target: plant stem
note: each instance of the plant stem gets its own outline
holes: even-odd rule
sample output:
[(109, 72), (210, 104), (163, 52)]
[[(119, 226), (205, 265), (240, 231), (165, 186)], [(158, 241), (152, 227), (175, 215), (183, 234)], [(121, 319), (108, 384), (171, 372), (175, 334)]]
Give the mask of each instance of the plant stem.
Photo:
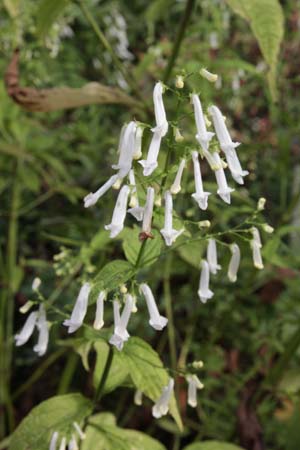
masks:
[(178, 31), (173, 47), (171, 55), (163, 77), (163, 83), (167, 83), (169, 79), (176, 60), (178, 56), (181, 44), (188, 24), (195, 4), (195, 0), (187, 0), (186, 7)]
[(113, 349), (111, 345), (109, 347), (109, 351), (106, 362), (104, 370), (94, 398), (94, 408), (92, 409), (95, 409), (96, 405), (99, 401), (101, 399), (106, 380), (109, 373), (113, 358)]
[(139, 267), (140, 262), (144, 252), (147, 241), (147, 239), (144, 239), (142, 243), (139, 251), (135, 265), (135, 269), (138, 269)]
[(67, 393), (79, 361), (79, 356), (76, 352), (71, 352), (69, 356), (65, 365), (65, 367), (60, 378), (59, 385), (57, 391), (57, 395), (62, 395)]

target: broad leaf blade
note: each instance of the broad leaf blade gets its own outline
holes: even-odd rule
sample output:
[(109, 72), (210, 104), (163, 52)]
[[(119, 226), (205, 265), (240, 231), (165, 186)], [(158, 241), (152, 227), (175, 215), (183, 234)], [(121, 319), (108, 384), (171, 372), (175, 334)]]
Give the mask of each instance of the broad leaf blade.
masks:
[(194, 443), (186, 447), (185, 446), (183, 450), (244, 450), (244, 449), (238, 446), (224, 442), (218, 441), (203, 441), (205, 442)]

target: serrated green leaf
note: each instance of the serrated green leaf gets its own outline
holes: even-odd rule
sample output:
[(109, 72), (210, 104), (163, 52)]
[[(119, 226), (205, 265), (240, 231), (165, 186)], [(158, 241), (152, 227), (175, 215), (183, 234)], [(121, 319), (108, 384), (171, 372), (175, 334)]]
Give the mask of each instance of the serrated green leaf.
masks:
[[(126, 257), (129, 262), (135, 266), (141, 246), (142, 245), (139, 239), (140, 228), (136, 227), (133, 229), (128, 229), (124, 230), (122, 234), (123, 240), (123, 249)], [(155, 262), (158, 258), (160, 254), (162, 245), (162, 239), (160, 233), (156, 230), (151, 231), (153, 235), (153, 239), (148, 239), (145, 245), (143, 253), (140, 262), (140, 266), (143, 267), (149, 266)]]
[(42, 0), (39, 5), (37, 12), (37, 34), (42, 38), (46, 36), (50, 28), (55, 21), (69, 3), (69, 0)]
[(228, 5), (231, 7), (233, 11), (248, 21), (252, 31), (259, 44), (260, 49), (265, 60), (269, 67), (268, 80), (270, 90), (273, 100), (277, 100), (276, 73), (277, 63), (280, 47), (284, 32), (284, 18), (282, 8), (278, 0), (249, 0), (243, 2), (239, 0), (227, 0)]
[[(157, 353), (151, 346), (141, 339), (137, 337), (132, 337), (125, 345), (122, 353), (126, 356), (127, 366), (132, 380), (137, 389), (141, 390), (144, 394), (152, 400), (155, 401), (160, 397), (162, 390), (168, 383), (170, 378)], [(183, 428), (181, 419), (175, 398), (173, 394), (170, 404), (170, 412), (180, 429)]]
[(57, 396), (43, 402), (32, 410), (26, 418), (21, 423), (12, 435), (9, 447), (9, 450), (49, 450), (49, 445), (53, 431), (56, 431), (69, 438), (74, 432), (73, 422), (75, 421), (80, 424), (86, 416), (90, 413), (92, 408), (90, 400), (84, 397), (80, 394), (69, 394), (67, 395)]
[(194, 443), (186, 447), (185, 446), (183, 450), (244, 450), (244, 449), (238, 446), (224, 442), (218, 441), (203, 441), (205, 442)]
[[(103, 389), (103, 393), (107, 393), (113, 391), (117, 387), (121, 385), (129, 375), (128, 366), (127, 368), (126, 358), (124, 358), (123, 352), (119, 352), (119, 351), (113, 348), (113, 357), (108, 376)], [(99, 341), (94, 343), (94, 348), (96, 352), (97, 356), (95, 368), (93, 377), (93, 381), (95, 389), (97, 389), (103, 374), (109, 352), (109, 345), (104, 341)]]
[(165, 450), (164, 446), (156, 440), (149, 436), (139, 431), (123, 429), (116, 426), (114, 416), (108, 413), (103, 413), (93, 416), (89, 421), (89, 425), (86, 431), (86, 438), (83, 442), (82, 446), (82, 450), (117, 450)]

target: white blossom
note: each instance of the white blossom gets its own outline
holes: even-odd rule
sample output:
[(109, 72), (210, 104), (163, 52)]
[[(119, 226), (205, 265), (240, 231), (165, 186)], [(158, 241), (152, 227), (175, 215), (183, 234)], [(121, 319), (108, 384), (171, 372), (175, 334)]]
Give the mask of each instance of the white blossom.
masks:
[(70, 319), (64, 320), (63, 325), (68, 327), (68, 333), (72, 333), (81, 327), (87, 311), (89, 294), (92, 286), (88, 283), (84, 283), (80, 290), (79, 294), (77, 298), (73, 309), (71, 315)]
[(68, 444), (68, 450), (79, 450), (79, 447), (78, 446), (74, 435), (72, 435), (71, 439)]
[(84, 199), (84, 207), (87, 208), (93, 205), (98, 201), (100, 197), (106, 193), (114, 184), (118, 179), (118, 175), (112, 175), (108, 180), (108, 181), (95, 192), (93, 193), (89, 193)]
[(203, 67), (200, 71), (200, 75), (209, 81), (213, 83), (215, 83), (218, 79), (218, 75), (210, 72), (204, 68)]
[(124, 178), (128, 174), (132, 166), (133, 154), (135, 147), (136, 128), (136, 124), (133, 120), (126, 126), (125, 130), (122, 129), (119, 147), (120, 151), (118, 164), (112, 166), (113, 169), (118, 170), (118, 178)]
[(86, 436), (85, 434), (77, 422), (75, 422), (77, 421), (73, 422), (73, 425), (78, 434), (80, 439), (83, 440), (87, 437)]
[(38, 318), (36, 324), (37, 327), (39, 331), (38, 343), (34, 346), (34, 350), (39, 356), (43, 356), (46, 353), (48, 345), (49, 337), (49, 330), (46, 317), (46, 312), (44, 306), (41, 304), (39, 308)]
[(201, 271), (200, 280), (199, 284), (198, 295), (202, 303), (206, 303), (208, 299), (212, 298), (214, 294), (209, 288), (209, 276), (210, 278), (209, 272), (209, 266), (207, 262), (208, 261), (202, 260), (201, 263)]
[(129, 339), (129, 335), (127, 331), (127, 327), (132, 310), (133, 306), (133, 299), (130, 294), (126, 294), (125, 299), (125, 304), (122, 313), (120, 317), (119, 304), (117, 301), (113, 301), (114, 311), (114, 333), (108, 342), (113, 345), (120, 351), (122, 350), (124, 343)]
[(19, 333), (15, 335), (16, 346), (21, 346), (28, 342), (34, 331), (36, 324), (38, 316), (38, 312), (32, 312), (28, 317), (22, 329)]
[(188, 404), (192, 407), (196, 407), (197, 405), (197, 389), (203, 389), (204, 386), (196, 375), (189, 375), (186, 377), (188, 384)]
[(93, 328), (97, 330), (99, 330), (103, 327), (104, 323), (103, 316), (104, 318), (104, 301), (106, 298), (106, 291), (101, 291), (98, 296), (96, 306), (96, 310), (95, 319), (93, 324)]
[(142, 226), (142, 231), (147, 234), (151, 234), (151, 228), (153, 211), (154, 201), (155, 191), (154, 193), (154, 188), (148, 186), (147, 190), (147, 194), (146, 201), (144, 209), (143, 221)]
[(261, 255), (261, 249), (262, 245), (259, 232), (257, 228), (256, 227), (252, 227), (251, 231), (253, 235), (253, 238), (250, 243), (253, 253), (253, 260), (254, 266), (258, 269), (263, 269), (264, 266), (263, 263)]
[(235, 148), (241, 144), (238, 142), (233, 142), (226, 126), (224, 118), (219, 108), (214, 105), (211, 105), (208, 110), (211, 115), (213, 120), (214, 126), (221, 148), (225, 154), (227, 163), (233, 178), (237, 183), (242, 184), (244, 183), (243, 179), (249, 172), (242, 169), (238, 158), (236, 152)]
[(239, 246), (235, 243), (233, 243), (230, 247), (230, 248), (232, 255), (229, 263), (228, 270), (227, 274), (229, 279), (231, 282), (235, 282), (237, 278), (237, 272), (239, 267), (240, 261), (240, 250)]
[(133, 159), (136, 160), (140, 159), (142, 155), (142, 139), (144, 130), (144, 126), (137, 124), (136, 129), (133, 154)]
[(66, 439), (67, 438), (63, 437), (60, 444), (59, 450), (66, 450)]
[(151, 175), (154, 170), (158, 167), (158, 163), (157, 161), (161, 143), (162, 135), (161, 137), (161, 133), (158, 129), (158, 131), (155, 131), (152, 137), (147, 156), (147, 159), (138, 161), (142, 166), (143, 168), (143, 176), (147, 176)]
[(33, 291), (37, 291), (39, 288), (41, 284), (41, 279), (37, 277), (35, 278), (34, 279), (32, 283), (32, 289)]
[(131, 194), (129, 203), (130, 209), (128, 209), (128, 212), (135, 217), (136, 220), (139, 221), (143, 220), (144, 208), (139, 205), (139, 199), (138, 201), (137, 191), (134, 173), (133, 169), (131, 169), (129, 173), (129, 181), (131, 189)]
[(173, 219), (172, 215), (173, 207), (172, 195), (171, 195), (170, 191), (166, 191), (164, 196), (165, 200), (165, 213), (164, 228), (160, 230), (160, 231), (164, 238), (167, 246), (171, 246), (174, 241), (183, 233), (184, 229), (178, 230), (173, 229)]
[[(223, 167), (220, 168), (216, 170), (215, 169), (215, 174), (218, 187), (217, 193), (220, 196), (222, 200), (228, 204), (232, 203), (231, 202), (231, 193), (235, 190), (228, 186), (226, 178)], [(213, 155), (215, 161), (219, 168), (221, 165), (221, 159), (218, 153), (216, 151)]]
[(152, 408), (152, 413), (155, 418), (159, 418), (167, 414), (169, 410), (169, 405), (173, 391), (174, 387), (174, 379), (171, 378), (167, 386), (166, 386), (162, 389), (162, 393), (160, 397), (156, 402)]
[(181, 181), (184, 168), (185, 168), (186, 161), (183, 157), (183, 159), (181, 159), (175, 179), (170, 189), (171, 194), (175, 194), (174, 195), (180, 192), (181, 188)]
[(217, 155), (219, 156), (217, 152), (211, 153), (210, 151), (202, 150), (203, 154), (209, 165), (212, 170), (215, 171), (219, 169), (223, 168), (223, 166), (221, 158), (216, 158), (216, 154)]
[(55, 432), (53, 432), (50, 443), (49, 450), (56, 450), (56, 446), (58, 439), (59, 434), (58, 433), (56, 430)]
[(217, 262), (217, 250), (216, 243), (215, 239), (209, 239), (208, 241), (207, 254), (207, 260), (209, 267), (211, 273), (215, 275), (216, 273), (217, 275), (217, 271), (221, 269), (221, 267)]
[(192, 100), (194, 108), (194, 112), (197, 130), (196, 138), (199, 143), (203, 149), (204, 150), (208, 150), (210, 141), (214, 135), (214, 133), (212, 132), (208, 132), (206, 128), (206, 125), (204, 116), (200, 100), (198, 96), (199, 95), (193, 94), (192, 96)]
[(142, 398), (143, 394), (142, 391), (137, 389), (135, 392), (134, 397), (134, 404), (139, 406), (142, 405)]
[(199, 157), (198, 156), (198, 152), (196, 151), (192, 151), (192, 157), (193, 161), (194, 171), (195, 188), (196, 192), (191, 195), (195, 199), (199, 206), (202, 210), (206, 210), (208, 205), (208, 197), (211, 193), (203, 191), (203, 185), (200, 167)]
[(157, 306), (152, 292), (149, 286), (145, 283), (144, 283), (140, 285), (140, 289), (144, 296), (146, 301), (149, 314), (150, 318), (149, 323), (154, 329), (159, 331), (163, 329), (167, 324), (168, 323), (168, 319), (163, 316), (160, 315), (159, 311)]
[(112, 219), (111, 223), (109, 225), (105, 225), (105, 229), (110, 231), (110, 238), (114, 238), (122, 231), (124, 227), (124, 223), (126, 215), (128, 198), (130, 191), (129, 186), (125, 185), (121, 189), (118, 195), (115, 207), (113, 212)]

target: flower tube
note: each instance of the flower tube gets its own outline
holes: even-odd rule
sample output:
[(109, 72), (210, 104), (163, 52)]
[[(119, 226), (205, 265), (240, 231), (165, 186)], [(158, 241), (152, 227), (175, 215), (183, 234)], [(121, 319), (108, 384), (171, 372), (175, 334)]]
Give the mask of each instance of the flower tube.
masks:
[(160, 331), (167, 325), (168, 321), (168, 319), (163, 316), (161, 316), (159, 312), (152, 292), (149, 286), (145, 283), (144, 283), (140, 285), (140, 289), (144, 296), (146, 301), (149, 314), (150, 318), (149, 323), (154, 329)]
[(36, 324), (38, 316), (38, 312), (32, 312), (28, 317), (22, 329), (19, 333), (15, 335), (16, 346), (21, 346), (28, 342), (34, 331)]
[(168, 384), (168, 385), (163, 388), (162, 393), (159, 399), (157, 400), (152, 409), (152, 414), (155, 418), (159, 418), (167, 414), (169, 410), (169, 405), (171, 397), (173, 392), (174, 386), (174, 379), (171, 378)]
[(186, 377), (188, 384), (188, 404), (192, 407), (196, 407), (197, 405), (197, 389), (203, 389), (204, 386), (196, 375), (189, 375)]
[(122, 231), (124, 227), (124, 223), (126, 215), (128, 197), (130, 192), (130, 188), (126, 185), (121, 188), (121, 189), (118, 195), (115, 207), (114, 209), (111, 223), (109, 225), (105, 225), (105, 229), (110, 231), (110, 238), (114, 238)]
[(164, 228), (160, 230), (160, 231), (164, 238), (167, 246), (171, 246), (174, 241), (183, 233), (184, 229), (178, 230), (173, 229), (173, 220), (172, 216), (173, 206), (172, 196), (170, 192), (171, 191), (166, 191), (165, 194), (165, 215)]
[(175, 179), (170, 189), (171, 194), (173, 194), (175, 195), (180, 192), (181, 188), (181, 182), (183, 171), (185, 167), (186, 160), (184, 159), (185, 158), (181, 159), (178, 169)]
[(194, 112), (197, 129), (197, 131), (196, 138), (199, 143), (203, 149), (207, 151), (209, 147), (209, 143), (212, 138), (215, 134), (212, 132), (208, 132), (206, 128), (206, 125), (204, 116), (201, 104), (199, 97), (195, 94), (193, 94), (192, 97), (192, 101), (194, 108)]
[(209, 239), (208, 241), (207, 254), (207, 260), (209, 267), (211, 273), (215, 275), (217, 272), (217, 271), (221, 269), (221, 267), (217, 262), (217, 250), (216, 243), (215, 239)]
[(108, 181), (95, 192), (94, 193), (90, 193), (86, 196), (84, 198), (84, 207), (87, 208), (94, 205), (100, 198), (101, 197), (115, 184), (118, 179), (118, 175), (112, 175), (108, 180)]
[(252, 227), (251, 231), (253, 235), (253, 238), (250, 243), (253, 253), (253, 262), (255, 267), (260, 270), (264, 268), (264, 267), (261, 254), (261, 249), (262, 245), (259, 232), (257, 228), (256, 227)]
[(233, 243), (230, 247), (230, 248), (232, 255), (229, 263), (228, 270), (227, 274), (230, 281), (234, 283), (237, 279), (237, 274), (240, 262), (240, 251), (239, 246), (235, 243)]
[(103, 316), (104, 318), (104, 301), (106, 298), (106, 291), (101, 291), (98, 296), (96, 306), (96, 310), (95, 319), (93, 324), (93, 328), (97, 330), (99, 330), (103, 327), (104, 323)]
[(49, 337), (49, 330), (46, 318), (46, 312), (44, 307), (41, 303), (39, 310), (38, 317), (36, 325), (39, 331), (38, 343), (34, 346), (34, 350), (39, 356), (43, 356), (46, 353), (48, 345)]
[(208, 299), (212, 298), (214, 294), (209, 288), (209, 266), (207, 262), (208, 261), (202, 260), (201, 263), (201, 272), (199, 286), (198, 295), (202, 303), (206, 303)]
[(196, 192), (191, 195), (195, 199), (199, 206), (202, 210), (206, 210), (208, 205), (208, 197), (211, 193), (203, 191), (203, 185), (201, 173), (199, 160), (197, 151), (192, 151), (192, 156), (194, 168), (194, 172), (195, 186)]
[(73, 333), (82, 326), (84, 318), (86, 314), (88, 305), (88, 299), (91, 288), (90, 283), (84, 283), (80, 290), (79, 294), (75, 303), (70, 319), (63, 321), (63, 325), (68, 327), (68, 333)]
[(151, 235), (151, 228), (153, 211), (154, 201), (155, 191), (154, 193), (154, 188), (148, 186), (147, 190), (147, 194), (146, 201), (144, 209), (143, 221), (142, 226), (142, 232), (146, 234), (147, 235)]

